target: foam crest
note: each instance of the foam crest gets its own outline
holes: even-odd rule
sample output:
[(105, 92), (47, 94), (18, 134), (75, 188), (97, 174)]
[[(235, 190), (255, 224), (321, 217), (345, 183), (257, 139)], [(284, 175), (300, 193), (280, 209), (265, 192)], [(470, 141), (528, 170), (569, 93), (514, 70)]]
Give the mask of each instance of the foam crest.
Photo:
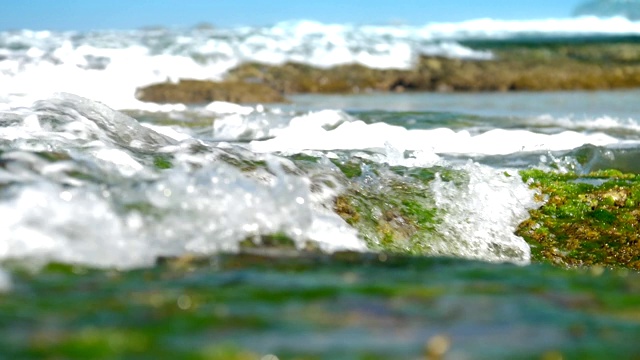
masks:
[(602, 35), (631, 35), (640, 34), (640, 22), (634, 21), (621, 17), (602, 18), (593, 16), (585, 16), (574, 18), (558, 18), (523, 20), (501, 20), (488, 18), (478, 19), (454, 23), (435, 23), (424, 26), (420, 31), (423, 36), (436, 39), (495, 39), (528, 36), (546, 36), (550, 37), (567, 36)]
[(87, 142), (98, 141), (148, 151), (154, 150), (161, 146), (171, 145), (173, 141), (141, 125), (134, 119), (97, 102), (71, 94), (61, 93), (49, 99), (36, 102), (33, 107), (36, 116), (43, 129), (50, 132), (70, 134), (76, 141)]
[(312, 121), (305, 121), (299, 118), (293, 118), (288, 127), (279, 131), (273, 139), (250, 142), (250, 148), (255, 152), (281, 152), (289, 154), (309, 150), (327, 150), (384, 149), (389, 146), (403, 151), (407, 150), (441, 154), (500, 155), (532, 151), (552, 151), (572, 149), (587, 144), (602, 146), (620, 143), (615, 137), (602, 133), (581, 133), (573, 131), (564, 131), (553, 134), (546, 134), (525, 130), (516, 130), (494, 129), (474, 135), (466, 130), (456, 131), (446, 128), (441, 128), (426, 130), (410, 130), (403, 127), (380, 123), (368, 124), (360, 120), (353, 120), (338, 124), (335, 128), (324, 129)]
[(573, 117), (554, 117), (546, 115), (538, 117), (534, 121), (534, 125), (541, 126), (555, 126), (567, 129), (572, 129), (577, 131), (592, 130), (619, 133), (626, 133), (632, 137), (636, 137), (640, 132), (640, 122), (631, 118), (626, 118), (626, 119), (608, 116), (604, 116), (582, 119), (577, 119)]
[(0, 215), (4, 220), (1, 225), (0, 260), (12, 258), (27, 259), (40, 265), (51, 261), (102, 267), (128, 268), (152, 265), (158, 256), (181, 255), (186, 253), (209, 254), (221, 251), (237, 251), (241, 241), (271, 234), (282, 233), (294, 239), (301, 248), (309, 241), (316, 243), (319, 248), (329, 252), (341, 249), (364, 250), (365, 246), (358, 238), (356, 232), (335, 214), (314, 201), (309, 181), (302, 178), (280, 174), (266, 180), (249, 177), (237, 169), (225, 164), (197, 170), (193, 172), (171, 171), (156, 181), (131, 188), (125, 183), (108, 190), (89, 185), (70, 188), (48, 181), (43, 181), (16, 188), (13, 194), (0, 203)]

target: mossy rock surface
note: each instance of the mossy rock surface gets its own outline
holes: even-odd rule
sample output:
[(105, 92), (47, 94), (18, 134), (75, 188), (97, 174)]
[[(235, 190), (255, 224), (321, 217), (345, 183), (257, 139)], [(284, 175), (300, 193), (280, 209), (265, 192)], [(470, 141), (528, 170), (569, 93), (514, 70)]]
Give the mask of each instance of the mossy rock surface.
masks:
[(640, 270), (640, 177), (634, 174), (624, 174), (617, 171), (601, 171), (582, 176), (573, 173), (561, 174), (533, 170), (521, 171), (523, 179), (530, 182), (532, 187), (540, 190), (544, 205), (538, 209), (530, 211), (532, 217), (521, 224), (516, 232), (531, 244), (534, 259), (569, 266), (597, 265), (609, 267), (621, 267)]

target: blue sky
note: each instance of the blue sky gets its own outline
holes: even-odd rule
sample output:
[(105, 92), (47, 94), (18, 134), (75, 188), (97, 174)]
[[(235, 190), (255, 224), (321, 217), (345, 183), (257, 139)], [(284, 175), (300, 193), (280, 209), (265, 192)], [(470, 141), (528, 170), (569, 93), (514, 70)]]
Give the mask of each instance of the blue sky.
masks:
[(402, 23), (413, 25), (421, 25), (430, 22), (453, 22), (486, 17), (501, 19), (535, 19), (555, 17), (568, 17), (580, 0), (442, 0), (438, 1), (424, 0), (401, 0), (397, 1), (367, 0), (319, 0), (315, 1), (293, 0), (131, 0), (124, 1), (111, 0), (5, 0), (0, 13), (0, 30), (17, 29), (85, 30), (92, 29), (131, 29), (154, 25), (186, 27), (205, 22), (221, 27), (229, 27), (241, 25), (268, 25), (284, 20), (307, 19), (330, 23), (377, 24)]

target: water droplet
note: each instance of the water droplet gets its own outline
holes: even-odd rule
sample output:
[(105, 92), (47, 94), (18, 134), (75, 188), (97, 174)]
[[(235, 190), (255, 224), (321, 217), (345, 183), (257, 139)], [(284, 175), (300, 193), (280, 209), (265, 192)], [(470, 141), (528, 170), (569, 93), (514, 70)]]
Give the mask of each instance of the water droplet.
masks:
[(59, 195), (62, 200), (65, 201), (69, 202), (72, 198), (74, 196), (68, 191), (64, 191), (59, 194), (61, 195)]

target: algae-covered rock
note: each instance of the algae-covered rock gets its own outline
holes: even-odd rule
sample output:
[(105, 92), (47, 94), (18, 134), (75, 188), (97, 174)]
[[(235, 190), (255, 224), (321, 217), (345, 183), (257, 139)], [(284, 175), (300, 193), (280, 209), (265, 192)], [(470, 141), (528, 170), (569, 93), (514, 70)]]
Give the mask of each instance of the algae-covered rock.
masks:
[(594, 265), (630, 268), (640, 270), (640, 177), (633, 174), (624, 174), (617, 171), (602, 171), (579, 177), (576, 173), (560, 174), (538, 170), (527, 170), (521, 172), (523, 179), (530, 182), (531, 186), (539, 190), (546, 201), (541, 208), (530, 211), (531, 218), (519, 225), (517, 233), (530, 243), (534, 259), (567, 266)]
[(160, 103), (206, 103), (214, 101), (225, 101), (237, 103), (263, 103), (284, 102), (285, 100), (279, 92), (264, 84), (243, 82), (218, 82), (198, 80), (182, 80), (177, 83), (170, 82), (151, 85), (137, 90), (136, 96), (139, 100)]

